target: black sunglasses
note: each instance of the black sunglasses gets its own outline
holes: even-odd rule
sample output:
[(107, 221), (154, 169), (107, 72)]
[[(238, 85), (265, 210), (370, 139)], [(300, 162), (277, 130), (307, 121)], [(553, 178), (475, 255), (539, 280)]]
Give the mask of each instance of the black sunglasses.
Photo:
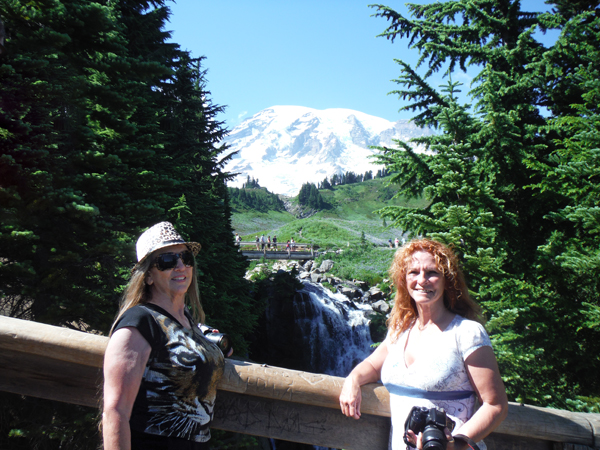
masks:
[(151, 266), (152, 267), (156, 266), (158, 270), (163, 271), (175, 268), (178, 263), (178, 261), (180, 258), (185, 266), (190, 267), (194, 265), (194, 257), (191, 251), (187, 250), (180, 253), (164, 253), (157, 256)]

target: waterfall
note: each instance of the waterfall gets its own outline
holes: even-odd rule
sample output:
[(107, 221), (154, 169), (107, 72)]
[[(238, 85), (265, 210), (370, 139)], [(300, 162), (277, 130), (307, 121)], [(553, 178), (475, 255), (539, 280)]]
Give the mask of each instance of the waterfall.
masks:
[[(322, 286), (302, 279), (303, 288), (287, 297), (273, 291), (268, 300), (265, 313), (263, 333), (257, 334), (252, 346), (252, 354), (255, 359), (271, 365), (297, 370), (343, 377), (347, 376), (354, 366), (370, 355), (372, 343), (369, 324), (369, 316), (372, 311), (370, 306), (352, 302), (344, 295), (332, 292)], [(287, 448), (286, 444), (270, 439), (269, 444), (273, 450), (277, 448)], [(304, 444), (297, 444), (302, 448), (312, 448), (316, 450), (329, 450), (323, 447), (315, 447)]]
[[(370, 334), (368, 315), (372, 310), (370, 306), (355, 304), (342, 294), (332, 292), (320, 285), (303, 281), (304, 286), (294, 303), (294, 311), (295, 321), (301, 330), (305, 349), (309, 350), (310, 360), (309, 365), (312, 372), (344, 377), (348, 375), (354, 366), (370, 355), (372, 342)], [(324, 447), (313, 446), (314, 450), (330, 450)]]
[(368, 314), (372, 311), (370, 306), (352, 303), (345, 295), (332, 292), (320, 285), (314, 284), (307, 281), (303, 281), (304, 286), (294, 303), (294, 313), (296, 325), (300, 328), (306, 352), (310, 359), (309, 365), (312, 372), (344, 377), (348, 375), (354, 366), (370, 355), (372, 342), (370, 334)]

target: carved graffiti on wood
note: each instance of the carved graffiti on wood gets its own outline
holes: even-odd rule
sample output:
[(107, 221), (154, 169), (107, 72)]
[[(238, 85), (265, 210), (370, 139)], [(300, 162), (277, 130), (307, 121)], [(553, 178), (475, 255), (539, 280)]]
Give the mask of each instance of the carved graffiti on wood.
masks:
[(220, 391), (215, 408), (214, 427), (231, 431), (323, 446), (350, 449), (387, 449), (387, 437), (389, 433), (389, 419), (381, 417), (365, 415), (358, 421), (343, 416), (339, 410), (309, 405), (295, 404), (288, 402), (236, 394)]

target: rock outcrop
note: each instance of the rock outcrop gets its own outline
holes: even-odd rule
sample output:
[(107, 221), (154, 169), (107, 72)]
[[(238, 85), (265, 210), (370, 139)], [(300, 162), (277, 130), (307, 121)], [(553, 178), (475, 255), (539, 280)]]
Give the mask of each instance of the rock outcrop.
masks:
[[(334, 267), (335, 262), (331, 260), (324, 260), (317, 268), (313, 260), (309, 260), (305, 262), (299, 261), (293, 261), (281, 260), (273, 264), (272, 272), (276, 272), (282, 270), (288, 272), (295, 268), (298, 273), (298, 279), (321, 284), (333, 291), (341, 293), (350, 300), (359, 303), (371, 305), (374, 311), (384, 314), (388, 314), (391, 308), (390, 299), (386, 293), (376, 286), (370, 287), (366, 282), (359, 280), (344, 280), (338, 277), (332, 276), (329, 272)], [(268, 264), (259, 264), (250, 272), (246, 273), (246, 278), (251, 279), (252, 274), (268, 268)]]

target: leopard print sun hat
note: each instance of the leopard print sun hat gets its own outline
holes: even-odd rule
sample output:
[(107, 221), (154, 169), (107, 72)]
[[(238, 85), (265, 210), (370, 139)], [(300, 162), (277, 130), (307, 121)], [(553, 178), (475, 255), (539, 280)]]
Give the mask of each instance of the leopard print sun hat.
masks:
[(161, 248), (173, 245), (182, 244), (186, 245), (191, 252), (196, 256), (201, 248), (201, 244), (196, 242), (186, 242), (170, 222), (162, 222), (153, 226), (144, 232), (139, 238), (136, 245), (136, 250), (138, 262), (134, 268), (138, 267), (145, 258), (153, 252)]

